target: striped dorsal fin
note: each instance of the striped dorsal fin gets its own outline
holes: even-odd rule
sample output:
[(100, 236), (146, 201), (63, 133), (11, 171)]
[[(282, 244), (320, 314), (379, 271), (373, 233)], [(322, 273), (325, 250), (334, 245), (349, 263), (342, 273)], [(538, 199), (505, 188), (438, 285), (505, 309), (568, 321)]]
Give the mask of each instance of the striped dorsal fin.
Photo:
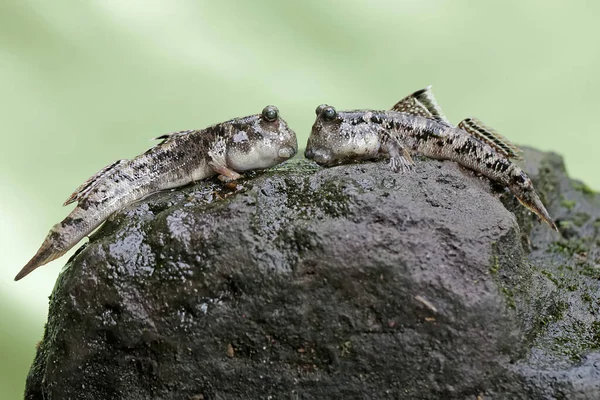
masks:
[(451, 124), (444, 115), (431, 90), (431, 84), (425, 88), (417, 91), (406, 97), (401, 100), (392, 107), (393, 111), (401, 112), (436, 120), (450, 126)]
[(121, 164), (128, 160), (118, 160), (112, 164), (108, 165), (87, 180), (76, 189), (65, 202), (62, 206), (65, 206), (74, 202), (82, 200), (90, 191), (103, 177), (107, 176), (110, 172), (114, 170)]
[(463, 130), (489, 145), (502, 155), (509, 159), (514, 159), (518, 160), (522, 159), (522, 150), (513, 144), (507, 139), (501, 135), (495, 130), (487, 126), (479, 120), (475, 118), (466, 118), (458, 124), (458, 128)]

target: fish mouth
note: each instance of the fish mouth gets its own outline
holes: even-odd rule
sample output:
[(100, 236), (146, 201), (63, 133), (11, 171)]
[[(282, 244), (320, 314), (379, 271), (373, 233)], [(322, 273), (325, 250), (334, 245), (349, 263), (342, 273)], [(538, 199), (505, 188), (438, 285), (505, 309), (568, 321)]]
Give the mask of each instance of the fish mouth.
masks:
[(289, 159), (296, 155), (297, 150), (293, 148), (288, 146), (286, 146), (279, 149), (278, 153), (278, 157), (282, 159)]

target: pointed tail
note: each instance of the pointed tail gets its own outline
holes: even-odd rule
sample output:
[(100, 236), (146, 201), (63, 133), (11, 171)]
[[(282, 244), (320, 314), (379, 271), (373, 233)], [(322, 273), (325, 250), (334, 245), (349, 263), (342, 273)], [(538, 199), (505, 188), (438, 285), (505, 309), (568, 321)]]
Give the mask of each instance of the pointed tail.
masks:
[(56, 234), (51, 231), (36, 254), (34, 256), (21, 270), (13, 280), (18, 281), (39, 267), (48, 263), (56, 259), (65, 254), (67, 250), (57, 250), (55, 247), (54, 237)]
[(559, 232), (558, 228), (546, 209), (541, 200), (537, 194), (533, 189), (526, 191), (524, 191), (520, 188), (513, 192), (521, 204), (537, 215), (540, 219), (548, 224), (555, 231)]
[(98, 226), (102, 223), (105, 218), (105, 214), (99, 213), (94, 209), (89, 207), (83, 208), (78, 205), (64, 220), (55, 225), (50, 231), (38, 251), (16, 276), (14, 281), (18, 281), (39, 267), (48, 263), (62, 256)]
[[(132, 183), (130, 176), (148, 172), (133, 168), (126, 171), (128, 160), (120, 160), (103, 169), (83, 184), (66, 200), (65, 205), (77, 201), (77, 205), (65, 219), (53, 226), (40, 248), (34, 256), (15, 277), (15, 281), (18, 281), (39, 267), (48, 263), (62, 256), (93, 231), (110, 215), (151, 192), (153, 187), (148, 180), (141, 180)], [(112, 174), (122, 174), (114, 179)]]

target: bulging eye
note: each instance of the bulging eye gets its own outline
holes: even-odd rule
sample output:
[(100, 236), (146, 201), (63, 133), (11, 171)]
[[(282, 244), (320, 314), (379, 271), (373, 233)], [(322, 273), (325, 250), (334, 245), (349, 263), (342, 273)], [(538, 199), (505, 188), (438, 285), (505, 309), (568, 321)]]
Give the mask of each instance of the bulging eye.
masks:
[(269, 105), (269, 106), (265, 107), (262, 112), (262, 116), (266, 121), (271, 122), (275, 121), (278, 117), (278, 113), (279, 111), (277, 107)]
[(322, 112), (324, 108), (328, 107), (328, 105), (326, 104), (322, 104), (318, 106), (315, 111), (316, 115), (319, 116), (321, 112)]
[(337, 113), (334, 107), (328, 106), (327, 106), (323, 108), (322, 113), (324, 119), (327, 120), (331, 121), (332, 120), (337, 116)]

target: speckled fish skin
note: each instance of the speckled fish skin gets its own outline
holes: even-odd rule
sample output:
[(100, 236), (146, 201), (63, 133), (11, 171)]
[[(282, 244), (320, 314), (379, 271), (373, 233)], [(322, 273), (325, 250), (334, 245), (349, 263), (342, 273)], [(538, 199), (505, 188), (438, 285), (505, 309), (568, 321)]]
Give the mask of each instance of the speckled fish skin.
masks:
[(413, 164), (410, 154), (418, 154), (435, 159), (450, 160), (482, 174), (509, 189), (519, 200), (522, 204), (535, 213), (555, 230), (559, 231), (535, 191), (531, 181), (521, 168), (486, 143), (463, 130), (452, 126), (444, 118), (434, 119), (402, 112), (390, 111), (357, 110), (353, 111), (332, 111), (336, 116), (330, 119), (323, 114), (331, 106), (321, 105), (317, 110), (317, 117), (307, 144), (305, 156), (324, 166), (331, 166), (361, 160), (389, 157), (391, 168), (396, 171), (402, 170), (409, 171)]
[(53, 227), (39, 250), (14, 279), (19, 280), (37, 268), (63, 255), (115, 212), (134, 202), (155, 192), (180, 186), (216, 175), (225, 181), (240, 178), (238, 172), (269, 168), (293, 157), (297, 151), (296, 135), (279, 116), (278, 108), (268, 105), (261, 114), (234, 119), (199, 130), (177, 132), (159, 137), (164, 141), (131, 160), (121, 160), (105, 168), (78, 188), (65, 203), (78, 202), (77, 206), (64, 220)]

